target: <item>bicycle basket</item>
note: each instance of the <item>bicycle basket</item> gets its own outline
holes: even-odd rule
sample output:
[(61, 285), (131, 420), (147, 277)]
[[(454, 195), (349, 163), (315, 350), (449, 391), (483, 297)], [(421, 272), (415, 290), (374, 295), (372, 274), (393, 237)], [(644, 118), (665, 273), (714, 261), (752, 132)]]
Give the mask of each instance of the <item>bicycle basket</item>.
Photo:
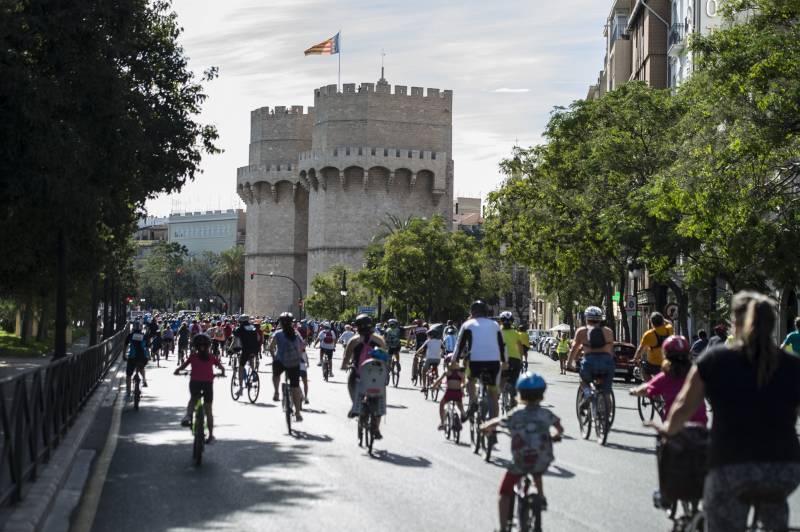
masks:
[(690, 426), (683, 429), (680, 433), (664, 442), (660, 442), (657, 448), (657, 455), (660, 492), (663, 498), (671, 502), (681, 500), (694, 501), (702, 499), (704, 479), (708, 468), (707, 463), (709, 440), (708, 430), (702, 426)]
[(379, 397), (384, 395), (386, 382), (387, 370), (385, 364), (374, 359), (368, 359), (362, 363), (360, 367), (359, 384), (360, 391), (367, 397)]

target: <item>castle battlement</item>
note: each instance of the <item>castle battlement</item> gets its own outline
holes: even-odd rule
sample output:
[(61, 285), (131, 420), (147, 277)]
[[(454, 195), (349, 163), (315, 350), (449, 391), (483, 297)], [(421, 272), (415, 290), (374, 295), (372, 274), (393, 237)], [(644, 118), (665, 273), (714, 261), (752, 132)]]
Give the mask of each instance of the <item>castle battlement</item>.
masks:
[(414, 161), (422, 160), (447, 162), (447, 152), (441, 152), (418, 150), (412, 150), (396, 148), (375, 147), (361, 146), (347, 146), (343, 147), (306, 151), (300, 153), (301, 167), (304, 166), (303, 161), (327, 160), (339, 158), (345, 158), (360, 157), (386, 159), (397, 159), (401, 162), (410, 159)]
[(254, 183), (261, 182), (276, 183), (280, 181), (297, 181), (297, 176), (298, 170), (297, 165), (289, 164), (283, 164), (279, 165), (251, 165), (237, 168), (237, 184), (242, 183)]
[(256, 120), (267, 120), (286, 117), (287, 116), (304, 116), (308, 117), (313, 116), (314, 110), (314, 106), (309, 106), (306, 113), (303, 105), (295, 105), (288, 108), (285, 106), (276, 106), (272, 108), (265, 106), (251, 111), (251, 119)]
[(392, 93), (392, 86), (386, 84), (365, 82), (356, 87), (356, 83), (346, 83), (342, 85), (342, 91), (337, 90), (337, 85), (327, 85), (315, 90), (315, 98), (326, 97), (349, 97), (367, 94), (384, 94), (384, 95), (447, 100), (452, 101), (453, 94), (453, 90), (445, 90), (441, 91), (437, 88), (427, 88), (427, 95), (424, 88), (420, 87), (409, 87), (402, 85), (395, 85)]

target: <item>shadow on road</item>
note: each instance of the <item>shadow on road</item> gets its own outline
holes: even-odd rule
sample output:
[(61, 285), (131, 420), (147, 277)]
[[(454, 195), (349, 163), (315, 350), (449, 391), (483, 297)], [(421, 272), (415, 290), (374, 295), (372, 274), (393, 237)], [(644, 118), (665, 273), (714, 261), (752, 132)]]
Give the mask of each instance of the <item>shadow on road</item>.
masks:
[(431, 467), (431, 462), (425, 458), (420, 456), (414, 457), (400, 455), (384, 450), (378, 450), (373, 452), (374, 458), (395, 465), (406, 467)]
[(408, 407), (404, 405), (398, 405), (386, 404), (387, 408), (400, 409), (407, 409)]
[(610, 432), (616, 432), (631, 435), (638, 436), (642, 436), (650, 438), (655, 439), (656, 435), (655, 431), (648, 432), (636, 431), (625, 430), (625, 429), (612, 428)]
[[(297, 478), (294, 474), (298, 467), (310, 462), (311, 451), (295, 443), (268, 442), (261, 440), (228, 438), (223, 424), (219, 426), (216, 443), (206, 447), (201, 467), (192, 466), (192, 438), (189, 430), (178, 426), (178, 422), (186, 410), (179, 407), (155, 407), (144, 402), (139, 412), (125, 411), (118, 447), (106, 480), (93, 529), (97, 531), (134, 532), (145, 530), (156, 532), (178, 529), (226, 528), (237, 513), (274, 514), (289, 505), (315, 504), (314, 500), (323, 497), (324, 487), (310, 478)], [(306, 435), (315, 441), (326, 441), (323, 436)], [(131, 493), (135, 494), (137, 504), (130, 504)]]
[(310, 433), (296, 430), (292, 430), (292, 435), (295, 439), (319, 442), (329, 442), (334, 441), (332, 437), (326, 434), (322, 435), (317, 435)]
[(611, 442), (607, 442), (605, 447), (611, 449), (620, 450), (642, 454), (654, 454), (656, 453), (655, 449), (642, 447), (619, 444)]

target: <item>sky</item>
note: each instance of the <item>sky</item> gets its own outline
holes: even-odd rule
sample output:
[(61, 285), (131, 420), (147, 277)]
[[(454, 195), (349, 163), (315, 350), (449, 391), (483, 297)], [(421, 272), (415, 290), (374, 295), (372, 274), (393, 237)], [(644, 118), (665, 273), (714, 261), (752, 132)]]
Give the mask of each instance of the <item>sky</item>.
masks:
[(514, 144), (525, 147), (538, 144), (552, 108), (586, 97), (588, 86), (596, 81), (603, 57), (603, 26), (612, 2), (600, 0), (457, 0), (173, 0), (173, 7), (185, 32), (179, 37), (192, 69), (199, 75), (212, 65), (219, 68), (219, 77), (206, 85), (207, 98), (199, 121), (216, 125), (223, 154), (203, 156), (201, 173), (180, 192), (147, 201), (149, 215), (163, 216), (173, 212), (244, 208), (236, 193), (236, 168), (248, 165), (250, 110), (265, 106), (313, 105), (313, 89), (337, 82), (337, 56), (303, 56), (303, 51), (341, 31), (342, 83), (375, 82), (380, 77), (381, 53), (385, 53), (386, 80), (391, 84), (453, 89), (453, 152), (456, 196), (483, 197), (503, 182), (498, 163), (510, 153)]

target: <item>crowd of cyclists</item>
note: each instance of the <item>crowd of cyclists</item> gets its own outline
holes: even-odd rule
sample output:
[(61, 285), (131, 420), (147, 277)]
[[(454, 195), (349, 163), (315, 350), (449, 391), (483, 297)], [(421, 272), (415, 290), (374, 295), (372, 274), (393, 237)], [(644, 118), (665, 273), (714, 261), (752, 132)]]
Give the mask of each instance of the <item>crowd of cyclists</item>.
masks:
[[(285, 312), (275, 319), (264, 317), (155, 314), (133, 323), (129, 346), (127, 392), (130, 396), (130, 376), (139, 370), (144, 387), (146, 362), (175, 359), (177, 371), (192, 366), (189, 409), (184, 425), (197, 398), (204, 396), (209, 422), (209, 442), (214, 442), (212, 414), (214, 365), (224, 371), (221, 357), (236, 358), (241, 373), (247, 365), (258, 367), (259, 358), (272, 355), (273, 401), (279, 401), (279, 380), (284, 371), (288, 377), (296, 421), (302, 421), (303, 404), (308, 404), (308, 349), (319, 349), (318, 367), (326, 361), (332, 375), (334, 350), (343, 345), (342, 371), (351, 370), (347, 382), (352, 404), (347, 417), (360, 415), (359, 373), (365, 362), (385, 362), (387, 374), (401, 371), (400, 354), (404, 346), (413, 353), (412, 380), (424, 391), (445, 387), (439, 406), (441, 431), (444, 427), (446, 403), (454, 402), (463, 422), (476, 413), (476, 380), (480, 379), (488, 391), (491, 416), (480, 428), (491, 436), (498, 427), (510, 431), (513, 458), (500, 487), (499, 509), (501, 530), (508, 529), (514, 486), (529, 474), (546, 507), (541, 476), (553, 460), (552, 442), (558, 440), (564, 429), (558, 416), (540, 405), (547, 385), (542, 375), (527, 370), (529, 344), (524, 325), (515, 328), (511, 312), (492, 318), (487, 304), (478, 300), (471, 305), (469, 317), (459, 325), (453, 322), (429, 324), (419, 319), (404, 327), (394, 318), (376, 324), (370, 316), (361, 314), (351, 322), (300, 320)], [(658, 312), (650, 316), (651, 328), (642, 337), (634, 359), (640, 364), (643, 383), (629, 391), (634, 395), (664, 398), (664, 418), (651, 423), (666, 442), (678, 441), (686, 428), (706, 430), (709, 419), (706, 401), (713, 412), (707, 445), (702, 498), (706, 531), (744, 530), (750, 506), (757, 506), (760, 523), (767, 530), (786, 530), (788, 519), (787, 497), (800, 483), (800, 445), (794, 428), (800, 402), (800, 358), (790, 352), (800, 350), (800, 332), (793, 333), (779, 346), (772, 340), (776, 317), (774, 301), (760, 294), (742, 291), (733, 298), (730, 334), (718, 326), (712, 339), (700, 336), (693, 342), (674, 334), (670, 323)], [(564, 370), (578, 369), (581, 388), (586, 389), (594, 382), (611, 390), (614, 374), (613, 331), (603, 325), (604, 311), (596, 306), (584, 310), (585, 325), (577, 330), (571, 343), (562, 337), (558, 349)], [(500, 416), (499, 392), (507, 386), (517, 404)], [(385, 399), (373, 421), (374, 439), (381, 439), (380, 422), (385, 412)]]

